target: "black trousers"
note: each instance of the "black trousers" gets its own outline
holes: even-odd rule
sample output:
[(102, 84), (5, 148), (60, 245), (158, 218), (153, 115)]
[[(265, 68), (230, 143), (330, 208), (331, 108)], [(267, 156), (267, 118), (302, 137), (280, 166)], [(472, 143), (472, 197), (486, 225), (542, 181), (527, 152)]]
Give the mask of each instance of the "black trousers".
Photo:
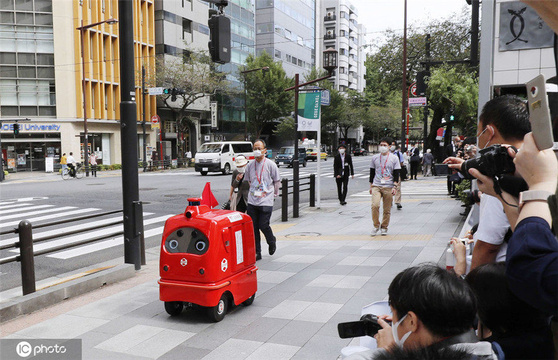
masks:
[(71, 175), (69, 176), (75, 177), (76, 175), (76, 169), (74, 165), (69, 163), (67, 165), (70, 169), (69, 173)]
[(97, 165), (91, 165), (91, 172), (92, 176), (96, 177), (97, 175)]
[(337, 189), (338, 193), (338, 198), (340, 202), (344, 202), (347, 194), (349, 177), (347, 176), (343, 176), (340, 178), (336, 178)]
[(416, 179), (417, 177), (418, 169), (420, 165), (420, 161), (411, 161), (411, 174), (410, 178), (412, 179), (412, 178)]
[(270, 218), (273, 210), (273, 206), (256, 206), (248, 203), (247, 208), (247, 214), (252, 218), (254, 230), (256, 253), (261, 253), (261, 243), (260, 230), (265, 235), (266, 241), (268, 245), (275, 243), (276, 241), (270, 226)]

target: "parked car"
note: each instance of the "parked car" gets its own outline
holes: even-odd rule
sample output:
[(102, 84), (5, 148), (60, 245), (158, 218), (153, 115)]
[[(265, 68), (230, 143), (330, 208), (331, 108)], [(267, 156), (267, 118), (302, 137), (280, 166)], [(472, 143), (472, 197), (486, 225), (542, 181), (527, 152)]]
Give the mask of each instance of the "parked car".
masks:
[(221, 172), (224, 174), (228, 174), (236, 168), (234, 160), (236, 156), (243, 155), (250, 160), (254, 159), (252, 146), (253, 146), (251, 142), (244, 142), (238, 141), (236, 142), (210, 142), (202, 144), (195, 156), (195, 171), (201, 173), (204, 177), (209, 172)]
[[(307, 161), (311, 161), (309, 160), (316, 161), (317, 159), (317, 148), (307, 148), (306, 153), (306, 157)], [(320, 154), (322, 160), (327, 160), (327, 153), (325, 152), (321, 152), (321, 156)]]
[[(287, 146), (281, 148), (275, 157), (275, 161), (278, 167), (283, 164), (292, 167), (294, 158), (294, 146)], [(298, 159), (300, 164), (305, 168), (307, 163), (306, 153), (306, 149), (303, 147), (298, 148), (299, 154)]]
[(368, 155), (368, 151), (366, 149), (362, 148), (358, 148), (354, 150), (353, 151), (353, 155), (356, 156), (364, 156)]

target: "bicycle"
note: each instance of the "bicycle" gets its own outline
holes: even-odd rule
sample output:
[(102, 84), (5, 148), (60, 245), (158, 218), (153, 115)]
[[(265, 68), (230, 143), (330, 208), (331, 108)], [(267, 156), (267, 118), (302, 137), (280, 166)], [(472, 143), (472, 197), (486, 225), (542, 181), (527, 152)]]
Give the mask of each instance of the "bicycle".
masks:
[[(75, 178), (80, 179), (84, 176), (84, 170), (81, 163), (78, 163), (76, 166), (75, 174)], [(72, 177), (70, 174), (71, 169), (69, 168), (65, 168), (64, 170), (63, 168), (61, 175), (64, 181)]]

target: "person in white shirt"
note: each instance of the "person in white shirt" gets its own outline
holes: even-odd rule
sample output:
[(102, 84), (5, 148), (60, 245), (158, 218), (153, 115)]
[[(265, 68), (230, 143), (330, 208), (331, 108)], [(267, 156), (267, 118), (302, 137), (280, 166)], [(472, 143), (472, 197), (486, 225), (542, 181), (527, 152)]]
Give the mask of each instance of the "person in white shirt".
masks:
[(91, 168), (92, 176), (96, 177), (97, 175), (97, 159), (95, 153), (91, 153), (89, 157), (89, 161), (91, 165)]
[(73, 156), (73, 154), (74, 153), (70, 152), (68, 157), (67, 158), (67, 164), (70, 169), (70, 175), (73, 177), (77, 176), (76, 175), (76, 161)]

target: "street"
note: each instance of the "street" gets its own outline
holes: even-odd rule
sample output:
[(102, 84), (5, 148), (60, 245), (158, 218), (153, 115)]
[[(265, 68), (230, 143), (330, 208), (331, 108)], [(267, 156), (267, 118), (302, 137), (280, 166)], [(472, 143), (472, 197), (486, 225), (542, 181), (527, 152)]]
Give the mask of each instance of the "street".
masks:
[[(72, 179), (64, 181), (56, 173), (6, 182), (0, 185), (2, 196), (0, 204), (0, 231), (16, 228), (21, 220), (28, 219), (34, 226), (51, 222), (122, 209), (122, 179), (119, 172), (100, 172), (97, 178)], [(210, 182), (212, 191), (220, 204), (228, 199), (231, 176), (214, 173), (203, 176), (190, 168), (147, 173), (139, 172), (140, 198), (144, 204), (144, 224), (146, 248), (158, 247), (165, 220), (170, 216), (183, 212), (189, 197), (200, 197), (206, 182)], [(117, 236), (35, 257), (35, 272), (37, 281), (101, 263), (123, 256), (123, 235)], [(34, 251), (40, 251), (114, 233), (122, 229), (120, 224), (105, 226), (123, 218), (119, 213), (36, 230), (32, 233), (35, 241), (48, 236), (60, 236), (34, 245)], [(369, 157), (354, 157), (355, 177), (349, 184), (349, 199), (352, 195), (368, 197)], [(335, 200), (338, 194), (332, 176), (333, 157), (321, 162), (321, 200), (326, 201)], [(13, 262), (0, 266), (0, 291), (21, 286), (20, 262)], [(0, 236), (0, 247), (18, 242), (17, 234), (12, 233)], [(300, 177), (317, 172), (317, 162), (308, 162), (307, 167), (300, 167)], [(0, 259), (18, 254), (20, 250), (13, 248), (0, 251)], [(292, 179), (292, 169), (281, 166), (279, 170), (282, 178)], [(308, 204), (309, 192), (302, 192), (300, 198), (301, 204)], [(65, 232), (78, 231), (85, 227), (93, 229), (64, 236)], [(274, 206), (276, 212), (280, 211), (281, 202), (278, 198)], [(288, 202), (292, 207), (292, 197)], [(100, 230), (94, 227), (103, 226)]]

